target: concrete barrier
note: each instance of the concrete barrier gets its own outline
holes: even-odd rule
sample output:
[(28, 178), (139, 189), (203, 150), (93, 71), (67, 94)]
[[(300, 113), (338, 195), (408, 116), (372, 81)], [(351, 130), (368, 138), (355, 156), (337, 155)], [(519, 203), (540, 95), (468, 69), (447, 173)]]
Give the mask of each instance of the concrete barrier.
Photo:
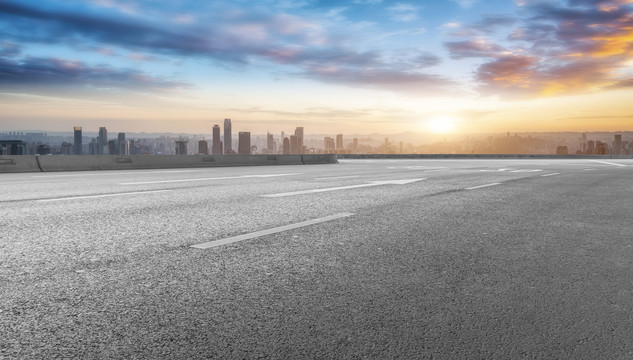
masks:
[(336, 163), (338, 162), (336, 154), (306, 154), (302, 155), (302, 162), (305, 164), (327, 164)]
[(38, 164), (38, 157), (30, 155), (18, 155), (14, 156), (10, 155), (0, 156), (0, 173), (8, 173), (31, 172), (37, 172), (42, 171)]
[(337, 159), (633, 159), (633, 155), (580, 155), (570, 154), (566, 155), (544, 154), (339, 154)]
[[(214, 167), (237, 166), (278, 165), (292, 165), (326, 163), (332, 163), (337, 162), (336, 155), (316, 155), (312, 159), (312, 155), (294, 155), (76, 155), (54, 156), (38, 156), (41, 171), (70, 171), (93, 170), (113, 170), (179, 168)], [(308, 161), (304, 162), (303, 156), (308, 156)]]

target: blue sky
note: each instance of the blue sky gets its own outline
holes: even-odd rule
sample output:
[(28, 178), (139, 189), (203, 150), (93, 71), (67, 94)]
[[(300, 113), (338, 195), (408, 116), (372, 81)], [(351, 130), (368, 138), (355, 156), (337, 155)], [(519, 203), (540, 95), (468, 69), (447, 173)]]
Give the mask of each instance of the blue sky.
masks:
[(77, 1), (0, 1), (0, 105), (5, 111), (0, 117), (5, 129), (63, 130), (74, 125), (127, 127), (121, 131), (168, 131), (209, 132), (210, 125), (228, 116), (251, 131), (276, 131), (301, 125), (316, 132), (371, 132), (429, 131), (442, 132), (631, 130), (633, 110), (626, 99), (633, 84), (633, 6), (630, 0), (478, 0), (397, 1), (363, 0), (337, 1), (203, 1), (99, 0)]

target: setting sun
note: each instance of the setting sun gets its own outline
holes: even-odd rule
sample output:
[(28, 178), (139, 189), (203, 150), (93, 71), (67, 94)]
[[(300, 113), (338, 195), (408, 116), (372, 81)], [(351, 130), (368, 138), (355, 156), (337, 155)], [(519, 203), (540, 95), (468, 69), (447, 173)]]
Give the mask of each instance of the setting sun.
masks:
[(427, 127), (431, 132), (439, 134), (445, 134), (450, 133), (454, 131), (458, 120), (452, 117), (446, 116), (441, 116), (439, 117), (435, 117), (428, 120), (426, 124)]

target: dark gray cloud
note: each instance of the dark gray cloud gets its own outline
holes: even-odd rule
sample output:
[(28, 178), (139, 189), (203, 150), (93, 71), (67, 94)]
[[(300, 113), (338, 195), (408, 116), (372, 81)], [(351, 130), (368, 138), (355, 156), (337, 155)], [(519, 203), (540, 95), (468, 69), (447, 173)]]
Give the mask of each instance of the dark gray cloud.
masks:
[(471, 57), (495, 57), (505, 50), (504, 48), (496, 44), (490, 42), (484, 39), (475, 39), (471, 40), (454, 42), (447, 42), (443, 45), (449, 50), (451, 58), (455, 59), (459, 59)]
[[(10, 1), (2, 1), (0, 5), (0, 36), (15, 42), (31, 43), (64, 44), (77, 49), (90, 47), (96, 49), (123, 48), (136, 54), (138, 58), (153, 59), (157, 56), (167, 56), (196, 57), (225, 65), (240, 66), (256, 60), (264, 60), (297, 68), (307, 77), (328, 82), (344, 83), (347, 78), (350, 85), (369, 84), (374, 81), (372, 86), (379, 87), (385, 84), (394, 85), (399, 81), (403, 83), (403, 89), (409, 88), (410, 83), (425, 80), (429, 85), (440, 86), (450, 84), (439, 77), (419, 73), (423, 68), (437, 64), (440, 59), (421, 52), (416, 61), (409, 61), (405, 67), (397, 61), (392, 62), (376, 51), (359, 51), (345, 44), (349, 35), (331, 32), (327, 29), (317, 29), (309, 21), (285, 14), (271, 13), (259, 8), (213, 15), (203, 25), (187, 24), (171, 24), (168, 28), (162, 23), (119, 13), (115, 16), (105, 13), (74, 12), (70, 10), (46, 10)], [(339, 66), (348, 72), (339, 77), (324, 76), (321, 72), (314, 70), (331, 66)], [(380, 70), (368, 72), (368, 68)], [(387, 74), (392, 75), (391, 79), (386, 78)]]
[(150, 89), (158, 90), (190, 87), (189, 84), (153, 77), (140, 71), (128, 69), (116, 69), (106, 66), (89, 66), (79, 61), (71, 61), (55, 58), (28, 57), (23, 59), (0, 58), (0, 84), (9, 85), (65, 86), (75, 84), (83, 84), (99, 88), (114, 88), (137, 89), (141, 90)]

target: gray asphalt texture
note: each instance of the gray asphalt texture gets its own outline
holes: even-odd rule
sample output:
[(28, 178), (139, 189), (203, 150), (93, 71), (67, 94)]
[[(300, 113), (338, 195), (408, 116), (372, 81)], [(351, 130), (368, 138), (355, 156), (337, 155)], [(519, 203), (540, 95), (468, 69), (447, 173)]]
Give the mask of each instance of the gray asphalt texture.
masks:
[[(633, 359), (633, 159), (598, 162), (590, 160), (346, 160), (330, 165), (14, 174), (0, 174), (0, 359), (205, 359), (357, 359), (423, 358), (434, 359)], [(190, 247), (196, 244), (347, 212), (352, 216), (205, 250)], [(371, 181), (426, 179), (403, 185), (384, 185), (275, 198), (261, 196), (294, 191), (367, 184)], [(500, 185), (466, 189), (494, 183)]]

